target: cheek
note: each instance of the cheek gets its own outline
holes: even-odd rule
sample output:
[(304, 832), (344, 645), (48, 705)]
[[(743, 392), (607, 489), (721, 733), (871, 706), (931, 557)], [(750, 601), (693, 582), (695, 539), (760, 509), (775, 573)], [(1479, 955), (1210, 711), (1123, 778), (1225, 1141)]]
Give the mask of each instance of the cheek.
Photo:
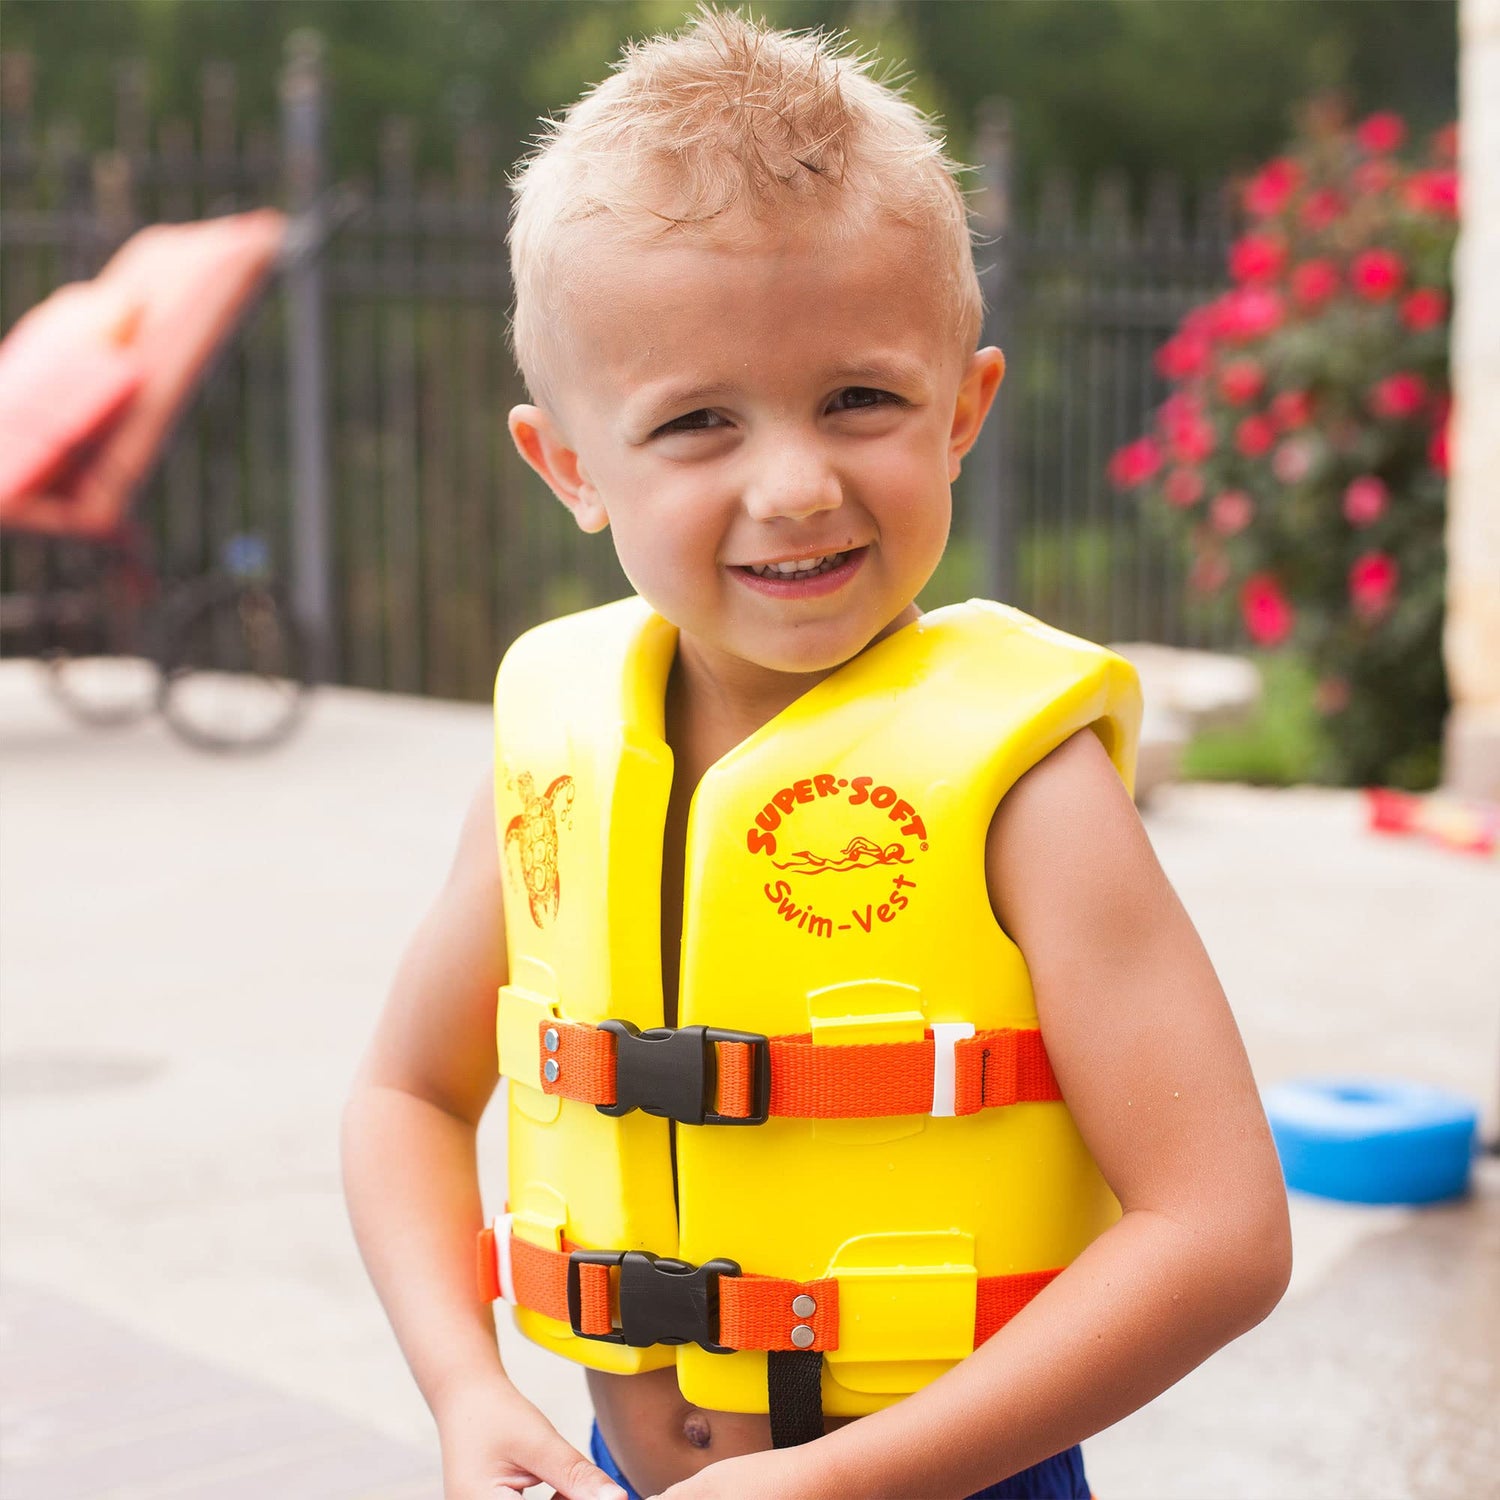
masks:
[(914, 443), (888, 449), (868, 466), (864, 478), (870, 494), (880, 497), (882, 527), (900, 536), (915, 539), (937, 533), (946, 535), (951, 509), (951, 489), (947, 476), (945, 455), (926, 443)]
[(714, 526), (711, 508), (700, 497), (676, 487), (658, 483), (630, 496), (628, 502), (617, 506), (613, 516), (614, 543), (622, 566), (637, 589), (680, 590), (705, 574), (716, 560), (721, 532)]

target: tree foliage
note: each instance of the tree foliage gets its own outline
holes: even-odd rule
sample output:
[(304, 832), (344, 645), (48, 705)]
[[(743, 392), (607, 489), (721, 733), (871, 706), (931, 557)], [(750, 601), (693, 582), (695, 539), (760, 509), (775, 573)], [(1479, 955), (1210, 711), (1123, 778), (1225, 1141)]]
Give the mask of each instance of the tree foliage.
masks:
[[(1419, 130), (1436, 126), (1455, 112), (1456, 6), (1450, 0), (995, 0), (771, 0), (754, 8), (779, 25), (843, 27), (887, 63), (910, 74), (918, 102), (943, 114), (961, 154), (980, 101), (1001, 94), (1014, 105), (1018, 161), (1025, 180), (1064, 167), (1087, 179), (1109, 169), (1139, 179), (1170, 169), (1189, 180), (1213, 180), (1270, 153), (1287, 132), (1291, 107), (1311, 95), (1342, 91), (1354, 112), (1396, 108)], [(428, 163), (442, 162), (453, 123), (476, 120), (490, 127), (503, 160), (513, 159), (545, 113), (560, 110), (607, 70), (623, 39), (673, 27), (691, 10), (678, 0), (111, 0), (3, 0), (4, 46), (35, 55), (42, 119), (76, 118), (94, 146), (112, 142), (113, 74), (120, 59), (143, 57), (149, 62), (152, 115), (193, 117), (197, 109), (198, 68), (207, 59), (237, 64), (244, 117), (274, 119), (277, 74), (288, 33), (306, 26), (325, 36), (336, 103), (332, 145), (336, 170), (346, 176), (370, 169), (383, 116), (402, 113), (417, 120)]]

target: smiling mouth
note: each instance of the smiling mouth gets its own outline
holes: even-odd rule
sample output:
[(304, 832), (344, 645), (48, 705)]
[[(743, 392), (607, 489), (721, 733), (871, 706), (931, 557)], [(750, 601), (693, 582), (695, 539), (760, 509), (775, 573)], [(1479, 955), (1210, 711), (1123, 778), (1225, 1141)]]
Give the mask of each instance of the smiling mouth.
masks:
[(856, 548), (803, 559), (777, 563), (739, 565), (743, 571), (768, 579), (793, 580), (818, 576), (831, 571), (846, 561)]

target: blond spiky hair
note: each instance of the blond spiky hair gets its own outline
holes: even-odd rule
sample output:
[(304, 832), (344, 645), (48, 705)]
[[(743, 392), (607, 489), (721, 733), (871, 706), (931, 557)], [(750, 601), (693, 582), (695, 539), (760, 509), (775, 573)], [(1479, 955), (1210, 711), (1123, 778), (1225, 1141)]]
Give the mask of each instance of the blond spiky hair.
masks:
[(570, 227), (610, 215), (623, 233), (646, 238), (736, 225), (811, 224), (830, 237), (856, 229), (871, 208), (930, 233), (945, 267), (955, 335), (971, 350), (980, 331), (981, 303), (963, 195), (935, 124), (890, 84), (875, 77), (870, 62), (827, 34), (778, 32), (753, 19), (703, 6), (680, 34), (627, 44), (614, 72), (545, 129), (512, 178), (511, 266), (516, 298), (513, 333), (517, 361), (535, 397), (545, 401), (548, 331), (564, 312), (568, 279), (564, 253)]

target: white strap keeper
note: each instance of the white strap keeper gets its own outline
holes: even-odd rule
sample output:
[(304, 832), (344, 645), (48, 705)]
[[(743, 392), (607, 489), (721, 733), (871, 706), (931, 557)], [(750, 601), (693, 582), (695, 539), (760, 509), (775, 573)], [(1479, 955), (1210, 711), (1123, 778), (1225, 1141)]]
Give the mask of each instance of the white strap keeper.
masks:
[(508, 1212), (495, 1218), (493, 1227), (500, 1298), (508, 1304), (516, 1305), (516, 1294), (513, 1276), (511, 1238), (513, 1215)]
[(934, 1117), (951, 1117), (955, 1115), (956, 1093), (956, 1059), (955, 1048), (958, 1041), (972, 1039), (976, 1031), (975, 1024), (966, 1022), (931, 1023), (929, 1027), (934, 1037), (934, 1068), (932, 1101), (930, 1115)]

